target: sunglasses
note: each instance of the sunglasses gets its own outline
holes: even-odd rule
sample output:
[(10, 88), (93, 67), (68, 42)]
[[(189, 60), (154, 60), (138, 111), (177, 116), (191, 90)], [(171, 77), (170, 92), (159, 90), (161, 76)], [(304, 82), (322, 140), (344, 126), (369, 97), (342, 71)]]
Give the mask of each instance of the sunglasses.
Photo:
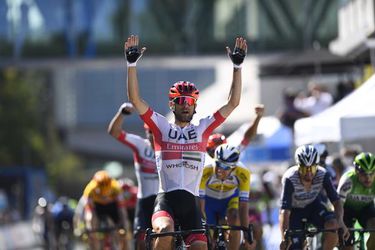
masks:
[(375, 173), (375, 172), (367, 172), (361, 168), (357, 168), (359, 167), (355, 168), (357, 169), (358, 173), (362, 175), (363, 176), (373, 176)]
[(315, 174), (317, 170), (317, 165), (307, 166), (299, 165), (299, 170), (298, 170), (300, 174), (305, 175), (308, 173), (310, 173)]
[(221, 169), (227, 171), (227, 170), (231, 170), (233, 166), (222, 163), (223, 162), (216, 161), (216, 166)]
[(188, 96), (179, 96), (181, 97), (177, 97), (172, 100), (173, 103), (181, 105), (185, 104), (189, 104), (187, 105), (191, 106), (196, 104), (196, 99), (192, 97)]

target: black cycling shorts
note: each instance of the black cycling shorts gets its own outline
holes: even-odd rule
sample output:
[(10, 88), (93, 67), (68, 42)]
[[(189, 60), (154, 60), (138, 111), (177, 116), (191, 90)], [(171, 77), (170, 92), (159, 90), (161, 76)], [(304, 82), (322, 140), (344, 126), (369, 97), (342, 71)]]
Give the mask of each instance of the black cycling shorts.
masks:
[[(366, 228), (367, 224), (367, 221), (372, 218), (375, 218), (375, 207), (373, 203), (370, 203), (370, 204), (363, 208), (359, 210), (355, 210), (348, 207), (344, 206), (344, 221), (345, 225), (349, 228), (353, 228), (356, 221), (358, 221), (362, 228)], [(349, 238), (345, 243), (346, 246), (352, 246), (354, 243), (354, 234), (352, 231), (351, 234)]]
[[(303, 229), (303, 224), (302, 219), (307, 219), (306, 223), (311, 224), (320, 229), (324, 228), (324, 224), (328, 221), (336, 218), (335, 213), (327, 209), (327, 208), (323, 203), (321, 199), (317, 198), (314, 201), (303, 208), (292, 208), (289, 220), (289, 229)], [(291, 250), (298, 249), (303, 249), (303, 245), (304, 239), (300, 236), (292, 236), (292, 244), (289, 249)]]
[(161, 211), (165, 211), (169, 213), (172, 217), (175, 223), (179, 224), (182, 230), (188, 230), (202, 228), (201, 217), (199, 206), (199, 198), (195, 196), (187, 191), (183, 190), (177, 190), (164, 193), (159, 193), (156, 198), (155, 203), (154, 213)]
[(134, 230), (134, 236), (139, 230), (144, 231), (148, 228), (152, 228), (151, 220), (153, 212), (156, 195), (153, 195), (148, 197), (139, 199), (137, 201), (133, 228)]
[(111, 203), (103, 205), (104, 204), (94, 203), (94, 205), (95, 211), (97, 216), (100, 221), (100, 222), (105, 221), (108, 217), (113, 221), (115, 225), (120, 223), (119, 219), (120, 221), (119, 214), (119, 209), (117, 205), (117, 202), (111, 202)]

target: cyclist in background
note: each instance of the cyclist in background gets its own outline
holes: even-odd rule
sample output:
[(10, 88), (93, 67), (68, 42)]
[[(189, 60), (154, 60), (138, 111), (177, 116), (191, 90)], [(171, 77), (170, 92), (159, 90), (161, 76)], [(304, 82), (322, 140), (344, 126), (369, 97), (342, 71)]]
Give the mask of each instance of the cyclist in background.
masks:
[[(53, 227), (55, 243), (57, 248), (59, 248), (59, 244), (65, 244), (66, 249), (71, 249), (73, 246), (72, 242), (73, 230), (73, 223), (74, 209), (70, 206), (68, 197), (60, 196), (57, 200), (53, 205), (51, 209), (51, 213), (53, 221)], [(64, 242), (60, 242), (60, 237), (65, 237)]]
[[(242, 140), (239, 146), (238, 146), (240, 151), (242, 151), (250, 142), (256, 134), (257, 132), (258, 125), (263, 115), (264, 111), (264, 105), (262, 104), (257, 104), (255, 107), (255, 111), (256, 117), (253, 122), (245, 132)], [(218, 146), (227, 142), (225, 135), (224, 135), (220, 133), (215, 133), (211, 135), (210, 135), (208, 139), (206, 148), (207, 154), (206, 161), (206, 165), (211, 165), (214, 161), (214, 156), (215, 150)]]
[[(282, 180), (281, 208), (279, 218), (282, 241), (280, 245), (280, 249), (288, 249), (287, 246), (291, 243), (290, 249), (303, 249), (304, 239), (297, 235), (293, 235), (291, 241), (285, 238), (284, 232), (288, 229), (294, 230), (297, 229), (304, 229), (302, 219), (307, 219), (307, 224), (311, 224), (320, 229), (332, 229), (343, 228), (344, 236), (345, 240), (349, 235), (348, 230), (343, 221), (343, 207), (338, 194), (335, 189), (329, 174), (324, 168), (318, 165), (319, 159), (319, 154), (316, 148), (312, 145), (305, 145), (297, 148), (295, 152), (295, 159), (296, 165), (288, 169), (284, 174)], [(337, 233), (327, 231), (324, 235), (323, 250), (331, 250), (338, 244), (338, 237)], [(325, 190), (328, 197), (334, 207), (334, 212), (329, 211), (321, 202), (322, 190)]]
[[(261, 119), (264, 113), (264, 104), (257, 104), (254, 109), (256, 116), (252, 123), (245, 132), (241, 141), (239, 145), (237, 146), (240, 152), (241, 152), (246, 148), (257, 133), (258, 126)], [(215, 166), (215, 156), (214, 154), (217, 147), (228, 142), (224, 134), (219, 133), (215, 133), (209, 136), (206, 149), (207, 151), (205, 163), (205, 166)], [(261, 244), (263, 231), (262, 228), (262, 224), (260, 220), (257, 220), (256, 223), (253, 223), (254, 237), (257, 242), (257, 245)], [(249, 210), (249, 214), (255, 210)], [(256, 218), (252, 214), (251, 218)]]
[[(190, 230), (202, 227), (198, 196), (199, 184), (203, 170), (207, 140), (212, 131), (222, 123), (240, 103), (242, 83), (241, 72), (241, 65), (246, 55), (247, 43), (243, 38), (236, 38), (234, 53), (227, 46), (227, 52), (233, 63), (233, 79), (227, 103), (212, 115), (202, 119), (196, 124), (190, 124), (196, 108), (199, 91), (194, 84), (186, 81), (175, 82), (169, 91), (169, 105), (174, 114), (174, 122), (170, 122), (163, 116), (152, 109), (140, 96), (137, 76), (136, 63), (145, 50), (138, 47), (139, 41), (138, 36), (130, 36), (125, 43), (125, 53), (127, 61), (127, 91), (129, 99), (144, 121), (150, 128), (154, 136), (155, 152), (160, 184), (152, 218), (152, 224), (155, 232), (173, 232), (177, 220), (183, 230)], [(184, 240), (186, 244), (190, 245), (190, 249), (207, 249), (206, 238), (204, 234), (189, 234)], [(172, 237), (160, 237), (155, 240), (155, 249), (172, 249)]]
[(146, 124), (144, 127), (147, 140), (137, 135), (125, 132), (122, 128), (124, 117), (131, 114), (134, 110), (134, 109), (131, 103), (123, 103), (109, 125), (108, 130), (109, 134), (128, 147), (133, 151), (134, 164), (138, 185), (136, 210), (133, 225), (136, 249), (145, 249), (145, 245), (144, 238), (146, 229), (152, 227), (151, 222), (152, 213), (157, 191), (159, 186), (158, 176), (155, 161), (155, 157), (153, 139), (152, 133)]
[[(136, 205), (138, 200), (137, 197), (138, 191), (138, 187), (134, 182), (132, 179), (125, 177), (118, 179), (118, 181), (123, 191), (124, 201), (125, 199), (125, 205), (127, 212), (129, 223), (130, 228), (133, 228), (133, 224), (135, 217), (135, 213)], [(131, 235), (133, 238), (133, 233)]]
[[(350, 170), (344, 174), (341, 178), (337, 189), (344, 204), (344, 221), (347, 227), (352, 228), (357, 220), (362, 227), (362, 228), (367, 229), (365, 228), (375, 229), (375, 207), (374, 203), (375, 195), (375, 184), (374, 180), (375, 176), (375, 157), (372, 153), (364, 152), (357, 155), (354, 160), (353, 164), (356, 168)], [(370, 232), (370, 236), (367, 242), (367, 249), (375, 249), (375, 234)], [(354, 233), (351, 233), (350, 237), (346, 242), (346, 250), (353, 249)]]
[[(204, 168), (199, 190), (201, 210), (208, 224), (218, 225), (222, 224), (248, 226), (249, 222), (248, 217), (248, 201), (250, 189), (250, 172), (242, 163), (238, 162), (240, 156), (240, 152), (238, 148), (227, 144), (222, 144), (215, 149), (215, 163)], [(240, 245), (240, 231), (236, 230), (229, 231), (229, 240), (228, 249), (237, 250)], [(245, 243), (246, 249), (255, 248), (255, 242), (251, 247), (247, 241)]]
[(52, 205), (45, 197), (40, 197), (37, 202), (37, 204), (35, 208), (33, 213), (32, 224), (32, 228), (35, 233), (41, 236), (41, 240), (43, 241), (44, 248), (47, 249), (51, 248), (52, 241), (53, 235), (52, 236), (53, 221), (51, 213), (51, 209)]
[[(108, 225), (108, 218), (109, 220), (109, 224), (121, 229), (126, 228), (127, 218), (126, 210), (124, 204), (124, 200), (121, 188), (118, 182), (114, 179), (110, 177), (106, 171), (102, 170), (96, 172), (91, 180), (84, 189), (83, 197), (87, 200), (84, 202), (85, 206), (85, 210), (84, 212), (86, 228), (90, 231), (99, 230), (102, 224)], [(90, 234), (89, 241), (91, 248), (94, 249), (99, 245), (93, 234)], [(119, 242), (123, 249), (127, 249), (126, 237), (119, 234)]]

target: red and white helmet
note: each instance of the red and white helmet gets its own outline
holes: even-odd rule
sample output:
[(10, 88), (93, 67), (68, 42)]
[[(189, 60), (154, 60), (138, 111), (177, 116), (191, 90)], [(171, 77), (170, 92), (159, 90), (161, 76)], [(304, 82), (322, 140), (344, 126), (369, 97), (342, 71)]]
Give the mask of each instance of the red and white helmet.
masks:
[(169, 93), (169, 100), (172, 100), (177, 97), (184, 96), (189, 96), (194, 98), (197, 100), (199, 97), (199, 91), (196, 87), (195, 84), (187, 81), (179, 81), (175, 83), (174, 83), (172, 87), (170, 88)]

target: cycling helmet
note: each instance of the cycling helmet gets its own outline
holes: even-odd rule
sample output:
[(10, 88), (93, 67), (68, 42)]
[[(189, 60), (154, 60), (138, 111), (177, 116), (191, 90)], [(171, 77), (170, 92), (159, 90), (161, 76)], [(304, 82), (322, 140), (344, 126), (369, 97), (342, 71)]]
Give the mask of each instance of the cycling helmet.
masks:
[(219, 133), (215, 133), (215, 134), (210, 135), (208, 139), (206, 149), (209, 153), (209, 151), (214, 151), (218, 146), (222, 144), (227, 143), (227, 141), (225, 135)]
[(220, 163), (222, 163), (226, 165), (233, 166), (237, 163), (239, 159), (240, 153), (239, 149), (237, 147), (226, 144), (222, 144), (217, 147), (215, 151), (215, 160)]
[(372, 153), (366, 152), (362, 152), (356, 156), (353, 163), (357, 171), (363, 172), (369, 174), (371, 174), (375, 172), (375, 157)]
[(169, 93), (169, 100), (172, 100), (177, 97), (184, 96), (190, 96), (196, 99), (197, 100), (199, 96), (199, 90), (196, 88), (194, 83), (191, 83), (187, 81), (179, 81), (175, 83), (174, 83), (172, 87), (170, 88)]
[(311, 166), (318, 164), (320, 159), (319, 154), (316, 148), (312, 145), (305, 145), (298, 147), (295, 152), (295, 162), (300, 166), (308, 167)]
[(111, 180), (111, 178), (108, 174), (107, 171), (101, 170), (99, 171), (97, 171), (94, 176), (93, 179), (95, 181), (100, 185), (102, 186), (106, 186), (110, 184)]

